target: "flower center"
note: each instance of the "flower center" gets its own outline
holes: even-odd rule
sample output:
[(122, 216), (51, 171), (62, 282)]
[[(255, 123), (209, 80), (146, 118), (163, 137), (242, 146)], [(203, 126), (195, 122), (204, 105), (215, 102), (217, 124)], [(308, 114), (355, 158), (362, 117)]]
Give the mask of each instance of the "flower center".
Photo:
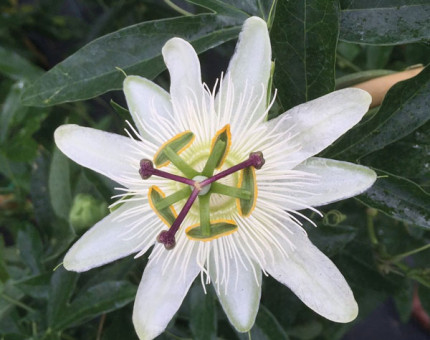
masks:
[[(211, 187), (211, 184), (209, 184), (203, 187), (200, 186), (200, 182), (206, 180), (207, 178), (206, 176), (198, 175), (199, 176), (195, 176), (192, 180), (196, 183), (194, 185), (200, 188), (198, 189), (200, 190), (198, 194), (200, 196), (206, 195), (209, 191)], [(190, 186), (192, 190), (194, 187)]]
[[(208, 241), (237, 232), (237, 224), (233, 220), (221, 219), (211, 220), (210, 215), (211, 194), (216, 194), (228, 196), (236, 200), (236, 204), (239, 214), (245, 217), (249, 216), (254, 209), (257, 197), (257, 189), (255, 169), (259, 169), (263, 166), (265, 161), (261, 152), (252, 152), (247, 159), (222, 171), (216, 173), (214, 172), (222, 167), (230, 150), (231, 142), (230, 125), (226, 126), (217, 132), (212, 140), (210, 152), (203, 169), (199, 173), (178, 155), (194, 142), (194, 134), (190, 131), (185, 131), (172, 138), (162, 145), (155, 155), (153, 161), (146, 159), (141, 159), (139, 172), (142, 178), (146, 180), (152, 176), (157, 176), (187, 185), (167, 197), (157, 186), (153, 186), (149, 189), (148, 198), (151, 208), (169, 228), (158, 235), (157, 241), (164, 244), (166, 249), (172, 249), (176, 244), (175, 235), (197, 198), (199, 199), (199, 223), (188, 227), (185, 231), (188, 238), (197, 241)], [(229, 186), (219, 181), (239, 171), (239, 178), (237, 186)], [(174, 174), (158, 169), (169, 164), (173, 164), (184, 176)], [(178, 215), (174, 209), (173, 204), (187, 197), (187, 201)]]

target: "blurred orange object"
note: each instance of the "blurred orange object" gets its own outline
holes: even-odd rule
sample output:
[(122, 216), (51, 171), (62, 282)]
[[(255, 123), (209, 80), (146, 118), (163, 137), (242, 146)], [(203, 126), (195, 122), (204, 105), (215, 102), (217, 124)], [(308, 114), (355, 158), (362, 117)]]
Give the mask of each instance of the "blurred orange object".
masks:
[(372, 102), (370, 107), (374, 107), (380, 105), (389, 89), (398, 82), (411, 78), (415, 76), (423, 70), (423, 67), (415, 67), (417, 68), (412, 68), (405, 71), (383, 76), (376, 78), (357, 84), (351, 87), (359, 88), (365, 90), (371, 94), (372, 98)]

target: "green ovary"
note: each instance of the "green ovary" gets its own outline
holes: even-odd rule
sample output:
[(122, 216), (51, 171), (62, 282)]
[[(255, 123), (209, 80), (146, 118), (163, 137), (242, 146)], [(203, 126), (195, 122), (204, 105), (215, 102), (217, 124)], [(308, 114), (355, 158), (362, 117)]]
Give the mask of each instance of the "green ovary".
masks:
[[(237, 213), (236, 202), (235, 198), (211, 192), (211, 189), (207, 194), (211, 193), (210, 202), (210, 210), (211, 220), (218, 219), (226, 219), (230, 218)], [(200, 144), (195, 143), (182, 153), (181, 154), (182, 159), (197, 171), (202, 172), (210, 153), (210, 143)], [(215, 173), (231, 167), (240, 162), (243, 161), (246, 156), (241, 158), (231, 149), (221, 169), (215, 172)], [(239, 177), (239, 173), (237, 172), (217, 181), (218, 182), (233, 187), (237, 187)], [(166, 192), (171, 193), (175, 192), (187, 186), (181, 183), (170, 181), (166, 190)], [(199, 203), (197, 199), (188, 213), (193, 219), (200, 220), (199, 209)], [(187, 200), (182, 200), (174, 205), (178, 212), (181, 210), (186, 201)], [(175, 167), (171, 165), (169, 172), (179, 175), (184, 175)]]

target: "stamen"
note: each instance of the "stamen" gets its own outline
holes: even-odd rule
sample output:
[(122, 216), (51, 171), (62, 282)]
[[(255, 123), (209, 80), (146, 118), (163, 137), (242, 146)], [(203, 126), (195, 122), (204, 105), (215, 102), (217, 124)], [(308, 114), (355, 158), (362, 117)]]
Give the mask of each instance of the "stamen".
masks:
[(202, 172), (203, 175), (207, 177), (211, 177), (212, 176), (215, 169), (216, 167), (217, 169), (217, 164), (221, 161), (224, 156), (226, 148), (226, 142), (222, 141), (223, 140), (218, 140), (211, 152), (204, 168)]
[(205, 236), (209, 237), (211, 234), (210, 210), (209, 203), (210, 205), (210, 195), (205, 195), (207, 196), (200, 196), (199, 199), (200, 221), (201, 228), (202, 232), (202, 235)]
[(216, 183), (212, 183), (211, 190), (211, 192), (236, 198), (239, 198), (247, 200), (251, 199), (251, 192), (243, 189), (222, 184), (223, 183), (214, 182)]
[(140, 162), (140, 166), (139, 173), (144, 180), (148, 179), (149, 178), (153, 175), (161, 177), (193, 186), (195, 185), (195, 181), (192, 180), (181, 176), (174, 175), (158, 169), (155, 169), (151, 160), (147, 159), (142, 159)]
[(191, 192), (191, 191), (188, 187), (184, 187), (184, 188), (178, 191), (177, 191), (170, 195), (164, 198), (155, 204), (156, 209), (163, 209), (179, 201), (188, 197)]
[(262, 152), (258, 151), (258, 152), (251, 152), (248, 159), (236, 165), (217, 174), (199, 183), (203, 187), (229, 175), (245, 168), (252, 166), (256, 169), (261, 169), (265, 162)]
[(175, 152), (170, 147), (166, 147), (163, 151), (164, 155), (174, 164), (177, 169), (181, 171), (184, 175), (190, 178), (194, 177), (198, 175), (198, 172), (195, 170), (189, 165)]
[(193, 191), (184, 206), (174, 222), (168, 231), (165, 230), (161, 231), (157, 238), (157, 241), (163, 244), (167, 250), (173, 249), (175, 247), (176, 243), (175, 239), (175, 235), (190, 209), (197, 197), (199, 193), (200, 189), (199, 190), (196, 186)]

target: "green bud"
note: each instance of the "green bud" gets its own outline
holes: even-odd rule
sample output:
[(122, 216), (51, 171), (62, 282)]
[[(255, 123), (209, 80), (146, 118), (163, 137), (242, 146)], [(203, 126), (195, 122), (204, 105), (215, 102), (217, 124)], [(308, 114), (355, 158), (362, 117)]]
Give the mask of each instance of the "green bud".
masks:
[(92, 196), (88, 194), (79, 194), (75, 196), (69, 215), (69, 221), (72, 226), (77, 233), (81, 233), (93, 225), (108, 214), (109, 211), (107, 203), (96, 199)]

